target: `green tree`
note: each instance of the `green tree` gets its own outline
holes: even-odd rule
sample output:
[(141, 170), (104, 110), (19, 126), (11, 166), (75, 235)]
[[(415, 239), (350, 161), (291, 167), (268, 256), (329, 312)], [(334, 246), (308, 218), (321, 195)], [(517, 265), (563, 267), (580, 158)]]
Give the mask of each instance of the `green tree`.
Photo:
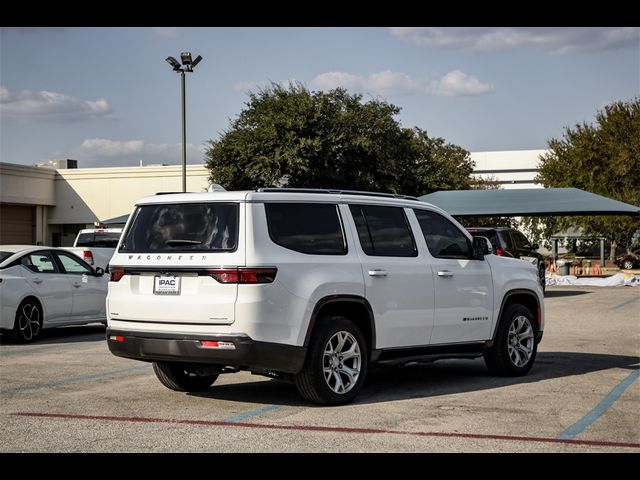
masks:
[[(574, 129), (566, 128), (562, 139), (551, 139), (548, 143), (550, 151), (540, 158), (540, 170), (536, 180), (546, 187), (574, 187), (635, 205), (640, 205), (640, 97), (628, 102), (619, 101), (611, 103), (596, 113), (596, 125), (584, 123), (576, 125)], [(527, 219), (527, 223), (538, 236), (547, 236), (572, 226), (581, 228), (586, 235), (605, 236), (611, 240), (610, 258), (614, 258), (616, 245), (630, 246), (632, 233), (640, 227), (640, 221), (637, 217), (619, 216), (587, 216), (583, 217), (552, 217)]]
[(320, 188), (337, 188), (373, 191), (383, 191), (412, 195), (420, 195), (439, 189), (467, 188), (470, 184), (473, 165), (466, 150), (447, 143), (441, 138), (429, 138), (425, 130), (403, 128), (395, 118), (401, 108), (381, 100), (362, 101), (362, 95), (352, 95), (340, 88), (326, 92), (311, 92), (299, 83), (284, 87), (273, 83), (269, 88), (250, 94), (246, 107), (217, 140), (209, 140), (206, 155), (211, 181), (233, 190), (272, 186)]

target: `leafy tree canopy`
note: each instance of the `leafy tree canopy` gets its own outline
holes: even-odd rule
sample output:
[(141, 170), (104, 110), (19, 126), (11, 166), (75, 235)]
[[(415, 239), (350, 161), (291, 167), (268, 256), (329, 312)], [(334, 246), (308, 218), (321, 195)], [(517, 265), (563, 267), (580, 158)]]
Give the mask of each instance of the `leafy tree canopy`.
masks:
[(326, 92), (311, 92), (299, 83), (287, 86), (273, 85), (256, 93), (250, 92), (246, 107), (217, 140), (210, 140), (206, 155), (211, 181), (233, 190), (272, 186), (320, 188), (337, 188), (372, 191), (383, 191), (411, 195), (422, 195), (436, 190), (470, 188), (473, 164), (467, 151), (440, 138), (430, 138), (424, 130), (417, 128), (403, 128), (395, 118), (401, 108), (381, 100), (362, 101), (362, 95), (353, 95), (340, 88)]
[[(613, 102), (597, 113), (595, 125), (584, 123), (566, 129), (562, 139), (551, 139), (548, 143), (550, 151), (541, 157), (540, 170), (536, 180), (546, 187), (574, 187), (635, 205), (640, 205), (640, 97), (628, 102), (621, 101)], [(580, 227), (586, 235), (605, 236), (612, 241), (612, 257), (617, 243), (629, 247), (633, 232), (640, 227), (640, 221), (637, 217), (619, 216), (590, 216), (586, 217), (553, 217), (528, 219), (529, 227), (535, 232), (537, 237), (547, 237), (569, 227)]]

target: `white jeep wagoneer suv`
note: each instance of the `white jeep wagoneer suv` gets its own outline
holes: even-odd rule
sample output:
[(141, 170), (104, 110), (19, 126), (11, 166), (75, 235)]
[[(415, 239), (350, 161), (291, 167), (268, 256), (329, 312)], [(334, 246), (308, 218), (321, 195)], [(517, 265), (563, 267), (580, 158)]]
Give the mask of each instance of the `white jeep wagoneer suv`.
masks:
[(530, 262), (492, 255), (490, 243), (484, 238), (474, 238), (443, 210), (412, 197), (351, 191), (270, 188), (253, 191), (169, 194), (147, 197), (137, 202), (111, 261), (107, 305), (109, 349), (116, 355), (152, 363), (157, 377), (168, 388), (179, 391), (207, 390), (221, 373), (243, 370), (293, 381), (303, 398), (318, 404), (340, 404), (352, 400), (362, 388), (369, 364), (483, 356), (490, 371), (503, 375), (524, 375), (532, 367), (544, 325), (543, 293), (534, 267)]

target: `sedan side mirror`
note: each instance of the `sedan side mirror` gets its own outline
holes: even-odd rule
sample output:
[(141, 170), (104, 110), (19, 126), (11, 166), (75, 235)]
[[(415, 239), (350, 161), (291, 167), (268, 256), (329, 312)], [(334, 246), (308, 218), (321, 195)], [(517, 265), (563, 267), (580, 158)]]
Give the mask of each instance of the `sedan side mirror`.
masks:
[(104, 275), (104, 269), (100, 267), (96, 267), (98, 268), (95, 268), (95, 276), (100, 277)]
[(478, 236), (473, 238), (473, 259), (483, 259), (485, 255), (493, 254), (493, 250), (492, 245), (487, 237)]

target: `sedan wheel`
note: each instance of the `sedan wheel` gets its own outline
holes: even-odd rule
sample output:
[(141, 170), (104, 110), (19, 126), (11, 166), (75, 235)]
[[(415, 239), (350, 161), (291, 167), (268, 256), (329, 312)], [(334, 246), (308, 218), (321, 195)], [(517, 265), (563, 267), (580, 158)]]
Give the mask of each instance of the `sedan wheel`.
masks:
[(13, 332), (13, 337), (17, 340), (25, 343), (32, 342), (39, 336), (42, 326), (42, 313), (39, 305), (33, 300), (24, 300), (17, 309)]
[(629, 270), (633, 269), (633, 261), (631, 260), (625, 260), (623, 263), (623, 269), (625, 269)]

